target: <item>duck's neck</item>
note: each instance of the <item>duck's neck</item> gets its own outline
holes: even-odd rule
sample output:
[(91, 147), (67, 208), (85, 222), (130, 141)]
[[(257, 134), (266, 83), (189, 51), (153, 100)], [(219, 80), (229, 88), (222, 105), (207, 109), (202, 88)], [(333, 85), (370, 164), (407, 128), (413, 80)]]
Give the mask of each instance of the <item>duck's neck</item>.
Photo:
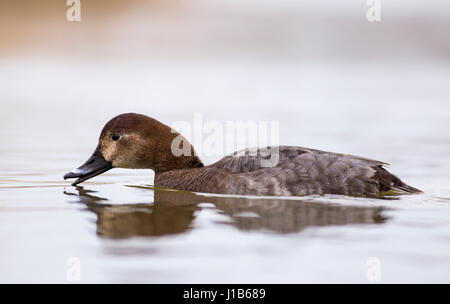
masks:
[(171, 131), (173, 130), (163, 124), (159, 124), (160, 129), (159, 132), (160, 137), (166, 137), (156, 140), (160, 143), (154, 146), (155, 151), (153, 158), (153, 168), (156, 174), (174, 170), (196, 168), (205, 166), (196, 154), (194, 149), (187, 139), (177, 132)]
[(187, 169), (203, 167), (204, 165), (198, 156), (182, 156), (176, 157), (170, 154), (170, 156), (159, 162), (155, 165), (154, 170), (156, 174), (174, 170)]

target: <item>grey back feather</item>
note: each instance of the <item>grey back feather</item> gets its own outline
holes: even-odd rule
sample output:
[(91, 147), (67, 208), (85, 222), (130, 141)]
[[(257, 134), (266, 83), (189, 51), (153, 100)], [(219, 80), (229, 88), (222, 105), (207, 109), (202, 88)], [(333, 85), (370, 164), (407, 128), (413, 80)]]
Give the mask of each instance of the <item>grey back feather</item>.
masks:
[(351, 155), (347, 155), (291, 146), (278, 146), (279, 160), (274, 167), (262, 167), (261, 161), (271, 156), (263, 156), (259, 153), (255, 154), (251, 148), (227, 156), (211, 166), (224, 169), (232, 173), (231, 183), (227, 191), (231, 194), (262, 195), (299, 195), (322, 194), (326, 193), (351, 195), (374, 196), (379, 192), (379, 184), (373, 178), (377, 168), (386, 163), (378, 161)]

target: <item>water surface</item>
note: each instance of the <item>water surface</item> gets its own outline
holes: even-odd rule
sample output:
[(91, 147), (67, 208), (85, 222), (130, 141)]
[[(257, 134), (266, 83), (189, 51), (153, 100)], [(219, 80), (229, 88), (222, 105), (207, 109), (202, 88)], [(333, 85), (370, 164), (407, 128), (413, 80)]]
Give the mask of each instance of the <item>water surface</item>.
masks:
[[(381, 282), (450, 282), (450, 139), (449, 70), (439, 65), (397, 65), (392, 67), (339, 65), (297, 66), (286, 64), (262, 67), (250, 63), (150, 64), (69, 63), (42, 59), (38, 61), (3, 61), (0, 85), (3, 96), (1, 114), (0, 145), (0, 282), (67, 282), (68, 260), (73, 256), (81, 262), (81, 282), (229, 283), (234, 282), (296, 283), (307, 282), (367, 282), (370, 258), (375, 257), (380, 263)], [(113, 170), (75, 188), (62, 179), (63, 174), (81, 164), (92, 152), (102, 125), (116, 114), (131, 111), (150, 115), (168, 124), (177, 120), (192, 120), (194, 112), (202, 113), (205, 120), (278, 120), (280, 124), (280, 143), (355, 154), (385, 161), (392, 164), (390, 170), (412, 185), (424, 190), (424, 194), (403, 197), (397, 200), (382, 200), (333, 196), (294, 198), (265, 198), (217, 196), (153, 189), (153, 173), (149, 170)], [(203, 159), (210, 164), (218, 158)]]

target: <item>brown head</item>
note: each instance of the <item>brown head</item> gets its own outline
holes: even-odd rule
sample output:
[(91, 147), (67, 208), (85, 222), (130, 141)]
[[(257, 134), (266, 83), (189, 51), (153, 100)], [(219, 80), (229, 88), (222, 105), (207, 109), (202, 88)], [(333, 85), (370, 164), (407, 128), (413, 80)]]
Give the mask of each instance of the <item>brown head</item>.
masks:
[[(100, 135), (98, 145), (92, 156), (80, 167), (66, 174), (63, 178), (79, 178), (71, 185), (75, 185), (95, 176), (107, 171), (112, 168), (151, 169), (158, 173), (173, 170), (204, 166), (195, 154), (194, 150), (187, 140), (178, 133), (166, 125), (150, 117), (144, 115), (132, 113), (128, 113), (119, 115), (110, 120), (104, 127)], [(174, 140), (183, 138), (181, 145), (189, 146), (189, 153), (185, 153), (180, 156), (177, 151), (173, 152), (173, 147)]]

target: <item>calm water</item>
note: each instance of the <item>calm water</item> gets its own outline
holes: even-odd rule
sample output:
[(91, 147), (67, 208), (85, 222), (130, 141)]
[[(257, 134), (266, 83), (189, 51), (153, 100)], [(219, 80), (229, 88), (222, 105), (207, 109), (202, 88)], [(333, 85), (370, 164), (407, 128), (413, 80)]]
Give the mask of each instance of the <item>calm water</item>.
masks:
[[(1, 62), (0, 83), (1, 98), (0, 127), (0, 282), (67, 282), (68, 262), (72, 256), (80, 260), (81, 282), (165, 282), (169, 283), (258, 282), (274, 283), (327, 282), (367, 282), (368, 262), (372, 256), (380, 263), (381, 282), (450, 282), (450, 71), (441, 65), (351, 66), (330, 65), (306, 66), (283, 65), (265, 66), (237, 62), (201, 65), (90, 63), (69, 64), (63, 61), (40, 60)], [(101, 127), (111, 116), (128, 111), (142, 112), (169, 124), (177, 120), (191, 121), (194, 113), (201, 113), (205, 120), (280, 120), (280, 143), (362, 155), (391, 163), (391, 171), (426, 193), (391, 201), (333, 196), (288, 199), (284, 198), (224, 197), (153, 189), (153, 172), (115, 169), (75, 188), (62, 179), (63, 174), (81, 164), (93, 151)], [(204, 159), (210, 164), (218, 158)]]

